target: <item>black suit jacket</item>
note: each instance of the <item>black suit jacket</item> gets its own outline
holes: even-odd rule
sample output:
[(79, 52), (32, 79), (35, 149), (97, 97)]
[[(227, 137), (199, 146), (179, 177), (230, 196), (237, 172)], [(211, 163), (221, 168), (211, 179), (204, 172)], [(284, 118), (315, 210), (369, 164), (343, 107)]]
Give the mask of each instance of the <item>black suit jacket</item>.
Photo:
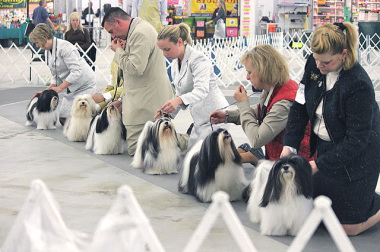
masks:
[[(316, 162), (318, 169), (322, 172), (351, 181), (375, 172), (379, 173), (380, 167), (380, 114), (378, 105), (375, 99), (375, 94), (373, 85), (368, 75), (360, 64), (356, 63), (351, 69), (345, 71), (341, 71), (339, 79), (331, 90), (325, 92), (325, 80), (326, 76), (321, 74), (317, 67), (312, 54), (307, 61), (303, 78), (301, 84), (305, 84), (305, 104), (294, 102), (290, 111), (284, 139), (284, 146), (290, 146), (298, 149), (300, 143), (304, 135), (304, 129), (309, 119), (313, 127), (315, 120), (315, 112), (321, 100), (324, 99), (323, 110), (324, 121), (331, 141), (331, 150), (327, 151), (322, 155), (318, 155)], [(310, 151), (312, 155), (316, 150), (317, 136), (312, 130), (310, 142)]]

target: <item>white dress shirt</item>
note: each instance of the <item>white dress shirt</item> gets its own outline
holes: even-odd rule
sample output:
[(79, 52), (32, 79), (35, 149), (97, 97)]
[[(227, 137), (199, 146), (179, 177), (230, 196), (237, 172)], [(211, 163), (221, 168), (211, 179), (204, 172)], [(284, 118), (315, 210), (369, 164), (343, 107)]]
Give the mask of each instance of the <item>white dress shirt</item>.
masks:
[[(316, 119), (313, 128), (314, 133), (320, 138), (325, 141), (331, 141), (330, 137), (329, 137), (323, 117), (323, 99), (322, 99), (316, 110), (315, 115)], [(340, 68), (338, 71), (334, 72), (329, 72), (326, 76), (326, 91), (328, 91), (332, 89), (337, 81), (341, 70)]]

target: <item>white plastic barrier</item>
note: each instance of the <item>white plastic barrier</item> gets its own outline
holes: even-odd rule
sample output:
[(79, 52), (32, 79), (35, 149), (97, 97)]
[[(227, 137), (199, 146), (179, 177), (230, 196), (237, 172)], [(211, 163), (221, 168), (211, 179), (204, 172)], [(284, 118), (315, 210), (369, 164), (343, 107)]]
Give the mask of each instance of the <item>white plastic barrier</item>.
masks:
[(215, 193), (212, 197), (212, 202), (193, 235), (184, 250), (184, 252), (194, 252), (198, 251), (200, 247), (203, 243), (219, 215), (221, 215), (234, 238), (241, 251), (248, 252), (256, 252), (256, 249), (249, 238), (235, 212), (232, 207), (230, 203), (228, 194), (220, 191)]
[[(40, 252), (108, 252), (111, 247), (113, 252), (135, 251), (148, 251), (161, 252), (165, 251), (152, 228), (148, 219), (143, 212), (134, 195), (131, 188), (123, 185), (118, 191), (118, 196), (106, 216), (102, 218), (97, 227), (91, 241), (88, 235), (69, 229), (64, 222), (59, 211), (59, 207), (52, 194), (41, 180), (36, 180), (31, 183), (31, 190), (8, 235), (0, 251), (5, 252), (23, 252), (27, 251)], [(229, 196), (224, 192), (216, 192), (212, 198), (212, 202), (197, 228), (183, 251), (188, 252), (194, 252), (198, 251), (215, 223), (216, 219), (221, 215), (240, 250), (246, 252), (253, 252), (257, 251), (232, 207), (229, 201)], [(351, 252), (355, 250), (334, 213), (331, 207), (331, 200), (323, 195), (314, 200), (315, 208), (289, 247), (288, 252), (295, 252), (302, 251), (314, 233), (320, 222), (324, 221), (328, 231), (340, 251)]]
[(92, 243), (87, 251), (90, 252), (108, 252), (111, 247), (113, 252), (128, 252), (145, 251), (146, 245), (147, 245), (150, 251), (164, 252), (164, 250), (155, 233), (152, 228), (148, 219), (143, 212), (136, 199), (130, 187), (126, 186), (122, 186), (118, 191), (118, 196), (115, 202), (107, 214), (99, 223), (94, 235)]
[(58, 204), (51, 193), (46, 186), (41, 180), (34, 180), (31, 184), (31, 190), (25, 202), (2, 247), (2, 252), (23, 252), (27, 251), (40, 252), (80, 252), (83, 248), (87, 246), (87, 237), (85, 234), (74, 232), (68, 229), (60, 214)]
[(344, 231), (336, 216), (331, 207), (331, 201), (328, 197), (324, 196), (318, 196), (314, 201), (315, 207), (309, 217), (292, 242), (288, 250), (290, 252), (295, 252), (302, 251), (314, 233), (321, 221), (323, 221), (326, 226), (328, 231), (332, 237), (339, 250), (343, 252), (354, 252), (355, 250), (351, 242)]

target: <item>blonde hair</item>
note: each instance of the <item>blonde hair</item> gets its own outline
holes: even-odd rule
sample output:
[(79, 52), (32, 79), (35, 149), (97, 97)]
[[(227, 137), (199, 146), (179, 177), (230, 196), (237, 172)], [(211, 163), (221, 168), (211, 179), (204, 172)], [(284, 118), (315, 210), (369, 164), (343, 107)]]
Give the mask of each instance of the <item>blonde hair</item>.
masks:
[(158, 40), (169, 39), (169, 41), (175, 44), (177, 44), (179, 38), (180, 38), (185, 42), (190, 45), (192, 44), (192, 40), (190, 34), (190, 27), (185, 23), (181, 23), (177, 26), (171, 25), (165, 26), (163, 30), (158, 34), (157, 38)]
[(352, 68), (357, 61), (357, 56), (358, 34), (355, 28), (355, 26), (348, 22), (344, 22), (341, 26), (345, 29), (342, 31), (340, 27), (336, 25), (332, 24), (327, 24), (317, 27), (312, 37), (311, 42), (311, 49), (314, 53), (321, 54), (331, 52), (334, 54), (343, 53), (343, 49), (347, 49), (347, 54), (343, 63), (343, 69), (346, 70)]
[(256, 72), (260, 81), (271, 86), (282, 85), (286, 83), (289, 79), (289, 69), (285, 58), (273, 47), (269, 45), (258, 45), (250, 51), (246, 53), (242, 56), (240, 60), (242, 64), (246, 64), (248, 59), (251, 63)]
[(37, 25), (30, 34), (29, 36), (29, 40), (34, 43), (38, 42), (39, 43), (42, 45), (45, 45), (47, 41), (48, 40), (53, 38), (53, 34), (51, 29), (48, 25), (44, 23), (41, 23)]
[(219, 7), (223, 9), (225, 13), (225, 15), (227, 15), (226, 4), (225, 5), (225, 0), (219, 0), (219, 4), (220, 6)]
[(72, 19), (77, 18), (79, 21), (78, 29), (82, 31), (83, 32), (84, 32), (83, 27), (81, 23), (81, 15), (77, 12), (72, 12), (70, 15), (68, 24), (68, 28), (67, 31), (72, 30), (72, 28), (71, 23)]

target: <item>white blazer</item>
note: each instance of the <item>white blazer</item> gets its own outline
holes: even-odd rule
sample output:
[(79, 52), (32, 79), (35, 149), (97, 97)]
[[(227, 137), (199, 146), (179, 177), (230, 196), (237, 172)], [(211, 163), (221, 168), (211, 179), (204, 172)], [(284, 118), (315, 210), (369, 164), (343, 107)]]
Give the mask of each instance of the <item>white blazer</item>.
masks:
[[(183, 102), (182, 109), (186, 109), (188, 107), (194, 121), (194, 127), (189, 139), (189, 147), (197, 141), (206, 137), (211, 131), (210, 119), (209, 116), (211, 112), (228, 106), (228, 102), (219, 88), (216, 83), (216, 78), (213, 67), (211, 62), (203, 53), (193, 49), (190, 45), (186, 45), (186, 48), (181, 68), (179, 70), (178, 59), (173, 60), (171, 72), (176, 91), (175, 96), (181, 98)], [(221, 124), (221, 125), (213, 127), (215, 129), (221, 126), (225, 128), (225, 125)], [(175, 116), (179, 109), (172, 114)]]
[(53, 38), (53, 46), (52, 51), (48, 50), (47, 55), (48, 66), (52, 74), (52, 78), (51, 83), (58, 86), (64, 82), (65, 80), (71, 84), (68, 88), (71, 92), (79, 92), (84, 90), (89, 89), (95, 88), (96, 82), (95, 74), (94, 72), (84, 59), (80, 57), (79, 53), (76, 47), (69, 42), (61, 39)]
[(53, 49), (47, 51), (47, 60), (48, 66), (52, 74), (51, 84), (55, 84), (58, 86), (64, 82), (65, 80), (71, 84), (66, 90), (62, 91), (64, 96), (60, 108), (60, 117), (66, 118), (70, 113), (71, 106), (75, 96), (81, 94), (91, 94), (95, 93), (96, 81), (95, 73), (83, 58), (81, 58), (76, 47), (69, 42), (61, 39), (53, 38)]

